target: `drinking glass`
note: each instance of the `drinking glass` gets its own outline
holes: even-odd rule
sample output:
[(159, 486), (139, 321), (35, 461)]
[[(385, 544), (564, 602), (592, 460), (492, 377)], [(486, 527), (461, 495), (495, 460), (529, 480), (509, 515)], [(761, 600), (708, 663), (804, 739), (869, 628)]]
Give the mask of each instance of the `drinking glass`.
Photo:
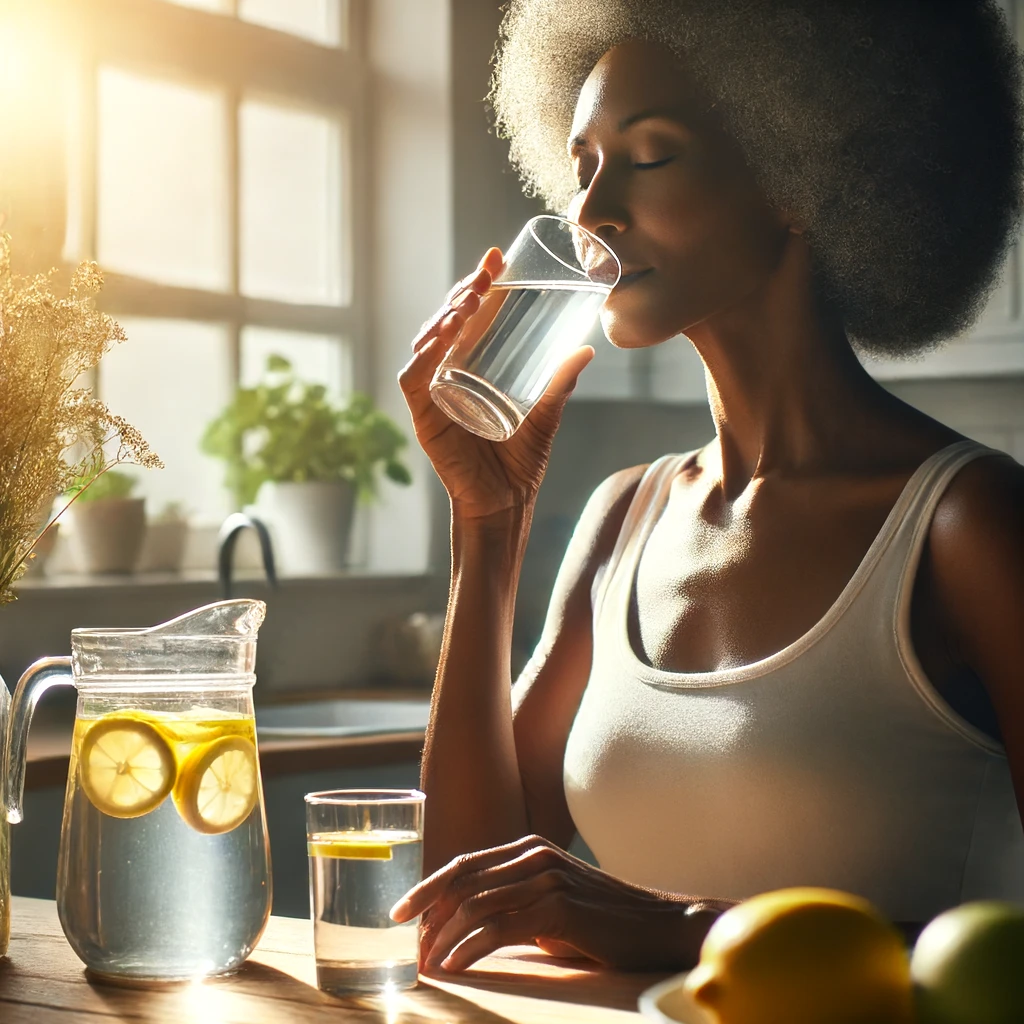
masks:
[(599, 311), (622, 273), (617, 256), (597, 237), (574, 222), (556, 215), (540, 215), (528, 221), (505, 255), (505, 263), (481, 302), (480, 311), (471, 319), (437, 369), (430, 386), (431, 398), (449, 417), (469, 431), (494, 441), (503, 441), (512, 436), (549, 385), (559, 366), (574, 350), (584, 344), (597, 322)]
[(405, 990), (416, 986), (420, 920), (397, 924), (390, 919), (389, 911), (421, 878), (424, 793), (414, 790), (340, 790), (310, 793), (305, 796), (311, 901), (318, 986), (331, 994), (378, 993)]

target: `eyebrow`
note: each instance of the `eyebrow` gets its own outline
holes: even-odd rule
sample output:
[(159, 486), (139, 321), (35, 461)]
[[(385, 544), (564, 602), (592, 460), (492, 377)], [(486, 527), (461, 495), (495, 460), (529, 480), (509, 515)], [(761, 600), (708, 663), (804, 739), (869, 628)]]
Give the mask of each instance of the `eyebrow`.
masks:
[[(643, 121), (653, 119), (667, 119), (684, 123), (681, 109), (677, 107), (661, 107), (641, 111), (623, 118), (617, 125), (618, 132), (622, 133), (634, 125)], [(586, 139), (584, 135), (580, 134), (571, 139), (566, 147), (570, 153), (586, 144)]]

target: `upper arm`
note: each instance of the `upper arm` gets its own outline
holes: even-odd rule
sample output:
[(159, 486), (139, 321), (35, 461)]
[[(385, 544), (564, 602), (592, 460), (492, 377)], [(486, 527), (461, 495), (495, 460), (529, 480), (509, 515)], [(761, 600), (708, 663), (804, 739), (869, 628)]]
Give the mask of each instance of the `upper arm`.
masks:
[(626, 512), (645, 465), (618, 472), (604, 481), (590, 498), (574, 530), (554, 584), (542, 633), (535, 651), (512, 690), (515, 745), (531, 830), (564, 847), (571, 840), (574, 830), (565, 800), (562, 778), (564, 754), (568, 735), (590, 673), (592, 653), (592, 592), (597, 574), (609, 559)]
[(984, 683), (995, 708), (1014, 783), (1021, 816), (1024, 821), (1024, 468), (1007, 457), (978, 459), (961, 470), (939, 504), (930, 532), (929, 540), (935, 583), (953, 646)]

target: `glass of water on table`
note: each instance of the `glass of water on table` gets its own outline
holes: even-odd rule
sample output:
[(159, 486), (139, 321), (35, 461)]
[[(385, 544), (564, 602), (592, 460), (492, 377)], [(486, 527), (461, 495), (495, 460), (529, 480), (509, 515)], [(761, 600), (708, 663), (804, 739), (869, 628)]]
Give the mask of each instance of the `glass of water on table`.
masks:
[(622, 274), (618, 258), (601, 239), (569, 219), (553, 215), (540, 215), (529, 220), (505, 255), (504, 264), (481, 301), (479, 312), (472, 317), (435, 373), (429, 389), (434, 403), (463, 428), (493, 441), (503, 441), (512, 436), (549, 385), (560, 365), (573, 351), (586, 343), (597, 323), (600, 309)]
[(389, 910), (421, 879), (424, 793), (414, 790), (341, 790), (310, 793), (305, 795), (311, 902), (318, 987), (336, 995), (386, 993), (415, 987), (418, 967), (419, 921), (397, 924), (390, 919)]

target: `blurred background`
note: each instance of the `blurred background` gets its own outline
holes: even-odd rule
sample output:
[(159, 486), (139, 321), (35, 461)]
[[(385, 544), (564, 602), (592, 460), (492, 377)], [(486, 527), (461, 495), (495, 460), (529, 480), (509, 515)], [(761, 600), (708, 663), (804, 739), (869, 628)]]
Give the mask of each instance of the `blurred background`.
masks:
[[(237, 391), (259, 379), (268, 353), (280, 353), (339, 404), (362, 390), (410, 433), (396, 378), (419, 326), (490, 245), (506, 245), (540, 204), (523, 196), (483, 104), (501, 13), (499, 0), (0, 0), (0, 214), (20, 272), (56, 270), (59, 282), (83, 259), (97, 260), (107, 275), (99, 305), (121, 322), (130, 339), (105, 357), (91, 382), (104, 401), (138, 427), (167, 464), (163, 471), (136, 471), (135, 494), (144, 499), (150, 527), (169, 516), (184, 520), (184, 547), (174, 568), (96, 574), (76, 563), (64, 523), (46, 567), (23, 580), (16, 603), (0, 611), (0, 671), (9, 684), (37, 657), (67, 653), (74, 626), (149, 626), (221, 596), (216, 570), (218, 528), (240, 504), (224, 484), (224, 465), (199, 450), (205, 428)], [(411, 444), (404, 454), (413, 478), (408, 488), (383, 481), (377, 502), (358, 506), (345, 569), (319, 576), (289, 575), (273, 590), (263, 578), (251, 531), (236, 552), (236, 593), (264, 598), (270, 609), (259, 640), (257, 703), (275, 858), (276, 912), (304, 914), (301, 793), (334, 785), (413, 785), (448, 583), (448, 504), (427, 463)], [(550, 587), (576, 518), (593, 487), (614, 470), (703, 444), (712, 434), (701, 365), (682, 336), (650, 351), (618, 352), (598, 336), (597, 353), (567, 409), (538, 505), (518, 598), (514, 664), (525, 662), (540, 631)], [(1016, 247), (984, 315), (970, 335), (917, 362), (869, 367), (893, 391), (962, 432), (1024, 459), (1024, 332), (1021, 259)], [(15, 892), (50, 893), (73, 705), (54, 694), (37, 725), (27, 816), (14, 838)], [(358, 720), (393, 739), (353, 747), (339, 734)], [(1024, 38), (1024, 0), (1004, 0), (1017, 39)], [(292, 746), (275, 752), (270, 740), (290, 736)], [(293, 717), (266, 717), (285, 701)], [(378, 696), (399, 710), (381, 713)]]

